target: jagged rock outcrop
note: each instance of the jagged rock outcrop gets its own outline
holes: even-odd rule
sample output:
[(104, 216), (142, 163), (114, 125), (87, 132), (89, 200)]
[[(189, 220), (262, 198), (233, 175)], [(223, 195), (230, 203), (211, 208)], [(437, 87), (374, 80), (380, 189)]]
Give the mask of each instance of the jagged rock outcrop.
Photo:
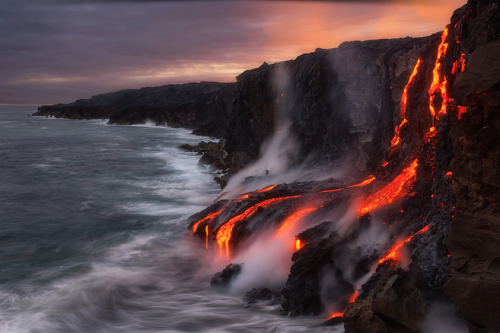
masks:
[(347, 309), (344, 315), (346, 332), (419, 332), (422, 323), (427, 313), (430, 298), (428, 294), (419, 289), (412, 283), (411, 278), (408, 273), (402, 270), (387, 272), (374, 289), (373, 295), (369, 297), (348, 305)]
[(172, 127), (185, 127), (195, 129), (199, 134), (223, 137), (231, 109), (231, 102), (235, 89), (235, 85), (231, 83), (202, 82), (177, 85), (168, 85), (157, 87), (150, 87), (138, 89), (131, 89), (93, 96), (89, 99), (81, 99), (69, 104), (60, 104), (40, 107), (34, 115), (39, 116), (53, 116), (59, 118), (82, 119), (109, 119), (109, 123), (125, 125), (144, 123), (149, 120), (159, 125), (166, 125)]
[(210, 283), (211, 287), (222, 289), (228, 287), (232, 280), (234, 280), (241, 272), (242, 268), (242, 264), (230, 264), (220, 272), (217, 272), (211, 280)]
[(458, 74), (452, 85), (452, 96), (457, 104), (466, 107), (466, 111), (451, 129), (450, 134), (453, 139), (453, 158), (450, 169), (454, 178), (453, 188), (457, 198), (456, 213), (452, 221), (447, 246), (452, 258), (444, 292), (456, 304), (467, 323), (470, 332), (500, 332), (500, 231), (500, 112), (500, 1), (477, 0), (469, 1), (467, 5), (454, 13), (459, 23), (453, 32), (460, 43), (454, 46), (448, 62), (449, 66), (462, 55), (465, 62), (465, 70)]

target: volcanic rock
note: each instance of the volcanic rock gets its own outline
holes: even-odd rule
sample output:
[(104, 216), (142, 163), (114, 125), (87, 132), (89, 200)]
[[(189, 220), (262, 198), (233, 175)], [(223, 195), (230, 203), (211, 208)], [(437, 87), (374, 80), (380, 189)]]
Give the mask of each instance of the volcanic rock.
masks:
[(230, 282), (236, 278), (241, 272), (242, 266), (242, 264), (229, 264), (223, 271), (219, 272), (216, 273), (212, 279), (211, 278), (210, 284), (212, 287), (221, 288), (225, 288), (229, 286)]
[(336, 246), (340, 245), (339, 238), (335, 233), (329, 237), (318, 241), (306, 244), (303, 248), (293, 254), (292, 259), (294, 263), (291, 268), (285, 287), (282, 291), (283, 298), (282, 305), (283, 310), (291, 315), (317, 315), (325, 310), (325, 305), (322, 301), (322, 289), (324, 279), (330, 279), (333, 283), (327, 292), (325, 297), (335, 302), (355, 292), (352, 284), (344, 280), (342, 273), (336, 266), (333, 257), (334, 251)]
[(243, 297), (243, 300), (249, 304), (251, 304), (255, 303), (259, 301), (269, 301), (269, 304), (275, 305), (274, 304), (280, 303), (281, 297), (281, 293), (278, 291), (273, 291), (267, 288), (260, 288), (258, 289), (254, 288), (250, 291), (245, 293)]
[(415, 287), (411, 281), (408, 273), (399, 269), (400, 270), (388, 272), (378, 284), (373, 293), (371, 305), (372, 311), (379, 316), (390, 319), (397, 322), (414, 331), (418, 331), (421, 323), (425, 317), (428, 309), (427, 304), (430, 298), (429, 295)]
[(412, 331), (402, 325), (383, 318), (374, 313), (371, 308), (371, 297), (369, 298), (362, 299), (348, 305), (347, 309), (343, 316), (344, 320), (344, 328), (346, 333), (410, 333)]
[[(447, 281), (443, 289), (445, 294), (457, 305), (471, 332), (500, 332), (500, 326), (500, 250), (500, 170), (498, 166), (500, 154), (499, 138), (500, 126), (500, 7), (498, 1), (471, 1), (454, 15), (460, 20), (454, 32), (461, 42), (452, 50), (453, 54), (463, 54), (465, 61), (465, 71), (461, 72), (453, 83), (452, 96), (458, 105), (466, 107), (466, 111), (451, 129), (450, 134), (453, 140), (453, 149), (454, 157), (450, 166), (453, 179), (453, 189), (457, 199), (456, 212), (451, 224), (449, 235), (446, 244), (452, 259), (449, 268)], [(451, 64), (452, 59), (446, 61)]]

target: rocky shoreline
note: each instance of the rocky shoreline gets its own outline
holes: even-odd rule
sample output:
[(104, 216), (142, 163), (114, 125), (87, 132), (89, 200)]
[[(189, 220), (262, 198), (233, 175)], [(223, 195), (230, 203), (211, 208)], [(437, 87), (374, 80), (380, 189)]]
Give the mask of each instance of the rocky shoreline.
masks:
[[(495, 0), (471, 0), (455, 12), (444, 32), (427, 37), (342, 43), (337, 49), (318, 50), (289, 61), (260, 67), (240, 74), (236, 83), (194, 83), (116, 92), (65, 105), (43, 106), (33, 115), (62, 117), (74, 119), (105, 118), (116, 124), (139, 124), (148, 119), (159, 125), (180, 126), (193, 129), (195, 133), (221, 138), (219, 142), (179, 147), (201, 154), (200, 163), (211, 171), (222, 170), (227, 174), (217, 179), (223, 188), (230, 176), (258, 157), (261, 145), (274, 134), (282, 116), (289, 118), (291, 135), (299, 142), (295, 162), (332, 168), (348, 156), (355, 159), (348, 179), (284, 183), (245, 194), (233, 200), (221, 200), (189, 219), (189, 228), (201, 243), (216, 243), (228, 258), (239, 251), (246, 240), (264, 233), (278, 235), (296, 213), (299, 219), (307, 215), (310, 223), (290, 237), (298, 246), (293, 252), (289, 276), (280, 294), (259, 285), (245, 296), (248, 302), (263, 300), (280, 303), (284, 313), (291, 315), (324, 315), (331, 311), (327, 324), (344, 323), (346, 332), (418, 332), (432, 305), (449, 299), (454, 303), (471, 333), (491, 333), (500, 331), (500, 195), (500, 3)], [(396, 257), (384, 259), (396, 244), (395, 239), (403, 239), (410, 252), (411, 264), (404, 267)], [(246, 268), (232, 264), (214, 278), (212, 284), (221, 289)], [(391, 238), (382, 244), (360, 245), (376, 228), (385, 228)], [(352, 198), (364, 198), (353, 212), (352, 223), (346, 232), (339, 217), (350, 213)]]

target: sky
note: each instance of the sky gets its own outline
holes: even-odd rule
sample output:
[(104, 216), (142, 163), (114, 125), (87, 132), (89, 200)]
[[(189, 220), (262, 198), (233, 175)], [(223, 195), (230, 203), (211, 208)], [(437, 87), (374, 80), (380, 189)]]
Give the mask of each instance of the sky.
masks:
[(454, 10), (465, 4), (467, 0), (424, 0), (306, 1), (153, 1), (86, 0), (0, 0), (0, 104), (45, 104), (66, 103), (97, 94), (124, 89), (202, 81), (234, 82), (236, 76), (245, 70), (260, 66), (263, 62), (272, 63), (295, 58), (304, 53), (312, 52), (317, 48), (334, 48), (344, 41), (426, 36), (442, 30), (449, 21)]

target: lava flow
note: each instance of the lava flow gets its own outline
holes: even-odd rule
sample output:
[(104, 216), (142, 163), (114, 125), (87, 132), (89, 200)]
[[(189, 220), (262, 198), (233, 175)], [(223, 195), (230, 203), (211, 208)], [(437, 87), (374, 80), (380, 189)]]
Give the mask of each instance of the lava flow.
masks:
[(206, 237), (206, 248), (208, 251), (208, 233), (209, 235), (208, 229), (209, 225), (207, 224), (205, 229)]
[(416, 179), (416, 168), (419, 164), (416, 158), (410, 166), (405, 169), (389, 184), (382, 189), (373, 194), (367, 196), (363, 205), (358, 210), (358, 215), (361, 216), (379, 207), (391, 204), (398, 199), (407, 195), (410, 191), (412, 186)]
[(286, 229), (290, 227), (298, 220), (304, 217), (310, 213), (318, 209), (316, 208), (307, 208), (296, 212), (287, 218), (286, 219), (281, 226), (277, 233), (278, 235), (280, 234)]
[(226, 245), (226, 250), (227, 258), (229, 258), (229, 240), (231, 239), (232, 231), (236, 223), (254, 214), (260, 207), (265, 208), (283, 201), (286, 200), (300, 197), (300, 195), (296, 195), (298, 196), (293, 196), (269, 199), (259, 203), (249, 208), (242, 213), (232, 218), (220, 228), (216, 235), (216, 239), (221, 251), (224, 244)]
[(300, 250), (302, 248), (300, 239), (297, 239), (295, 243), (295, 245), (296, 251)]
[(269, 186), (263, 189), (256, 191), (254, 192), (258, 193), (261, 193), (269, 191), (276, 187), (278, 185), (273, 185)]
[[(435, 65), (433, 71), (433, 80), (430, 87), (428, 91), (429, 97), (429, 106), (430, 112), (433, 118), (433, 122), (436, 115), (446, 114), (446, 107), (448, 100), (447, 92), (446, 88), (447, 82), (446, 78), (441, 76), (442, 68), (441, 62), (446, 53), (448, 46), (446, 40), (448, 36), (448, 27), (445, 28), (441, 37), (441, 42), (438, 49), (437, 57)], [(437, 100), (438, 94), (439, 92), (441, 96), (441, 106), (438, 112), (436, 113), (435, 105)]]
[(209, 223), (217, 216), (225, 210), (221, 210), (216, 212), (208, 214), (207, 216), (197, 222), (193, 225), (193, 233), (195, 233), (199, 224), (203, 222), (205, 222)]
[(408, 242), (415, 236), (419, 235), (423, 233), (429, 228), (430, 224), (429, 224), (414, 234), (410, 236), (404, 240), (393, 245), (384, 255), (377, 263), (381, 264), (389, 260), (393, 261), (397, 260), (397, 252), (404, 244)]
[[(343, 316), (347, 308), (347, 304), (343, 312), (335, 312), (331, 313), (328, 319), (329, 320), (334, 318), (341, 317)], [(348, 304), (353, 303), (358, 296), (358, 292), (356, 290), (350, 297), (348, 303)]]
[(421, 59), (419, 58), (408, 81), (408, 82), (404, 89), (401, 100), (401, 111), (400, 116), (402, 120), (400, 124), (395, 127), (395, 133), (394, 137), (391, 141), (391, 146), (393, 147), (399, 144), (401, 140), (400, 135), (400, 129), (409, 121), (405, 118), (406, 116), (406, 109), (408, 96), (408, 92), (409, 88), (413, 86), (417, 74), (421, 63)]
[(336, 189), (330, 190), (325, 190), (320, 192), (320, 193), (324, 193), (340, 191), (346, 189), (351, 188), (364, 186), (369, 184), (373, 182), (376, 178), (375, 176), (370, 176), (369, 178), (362, 182), (358, 184), (352, 185), (345, 188)]

